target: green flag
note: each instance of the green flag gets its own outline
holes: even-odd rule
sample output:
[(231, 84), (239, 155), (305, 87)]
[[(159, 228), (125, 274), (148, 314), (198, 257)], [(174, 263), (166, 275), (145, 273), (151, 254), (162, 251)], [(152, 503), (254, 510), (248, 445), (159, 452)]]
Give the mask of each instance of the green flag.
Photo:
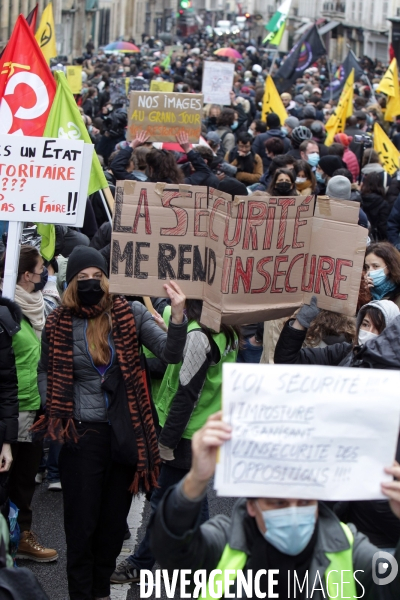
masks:
[(287, 17), (289, 13), (291, 6), (291, 0), (284, 0), (272, 17), (265, 27), (269, 33), (268, 34), (263, 41), (263, 43), (269, 42), (270, 44), (278, 46), (281, 41), (285, 27)]
[[(57, 85), (56, 93), (54, 99), (48, 118), (43, 136), (76, 140), (82, 140), (86, 143), (92, 143), (90, 137), (76, 103), (66, 78), (62, 71), (56, 71), (54, 74), (56, 79)], [(88, 196), (99, 190), (108, 187), (108, 183), (105, 177), (97, 155), (94, 151), (93, 154), (91, 172), (88, 190)]]
[(279, 30), (276, 32), (271, 32), (267, 35), (263, 41), (263, 43), (269, 42), (270, 45), (274, 45), (279, 46), (280, 42), (281, 42), (286, 25), (285, 21), (281, 26)]
[(42, 237), (41, 242), (40, 252), (44, 259), (50, 262), (54, 256), (55, 252), (55, 246), (56, 238), (55, 229), (54, 225), (50, 224), (41, 224), (37, 223), (37, 233)]
[(166, 57), (160, 64), (161, 67), (162, 65), (165, 69), (169, 69), (171, 64), (172, 51), (170, 51), (168, 55)]

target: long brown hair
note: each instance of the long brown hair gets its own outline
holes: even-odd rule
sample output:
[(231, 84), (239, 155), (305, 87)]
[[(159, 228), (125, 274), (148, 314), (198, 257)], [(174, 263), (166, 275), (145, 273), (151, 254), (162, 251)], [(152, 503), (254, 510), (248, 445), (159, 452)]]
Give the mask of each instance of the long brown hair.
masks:
[(184, 176), (182, 171), (177, 164), (174, 156), (171, 152), (164, 150), (159, 150), (154, 148), (147, 153), (145, 158), (147, 166), (150, 169), (149, 174), (150, 175), (148, 181), (153, 182), (166, 182), (179, 184), (183, 182)]
[[(109, 293), (109, 281), (103, 273), (100, 282), (101, 287), (105, 293), (100, 303), (99, 303), (103, 311), (98, 317), (89, 320), (86, 335), (87, 339), (88, 349), (95, 365), (97, 366), (108, 365), (111, 358), (111, 353), (108, 339), (112, 328), (111, 310), (113, 305), (113, 295)], [(63, 295), (62, 304), (78, 314), (81, 304), (78, 294), (78, 276), (75, 276), (69, 284)]]

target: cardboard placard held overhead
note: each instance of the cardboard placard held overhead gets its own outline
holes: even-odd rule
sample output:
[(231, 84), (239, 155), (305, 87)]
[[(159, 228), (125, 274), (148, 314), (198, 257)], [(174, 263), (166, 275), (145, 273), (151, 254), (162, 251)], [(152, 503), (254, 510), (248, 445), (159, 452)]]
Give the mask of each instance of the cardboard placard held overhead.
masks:
[(1, 135), (0, 140), (1, 155), (0, 160), (0, 220), (28, 222), (52, 223), (81, 226), (83, 222), (91, 165), (93, 146), (82, 141), (50, 138)]
[(397, 398), (400, 376), (398, 371), (364, 369), (362, 375), (359, 369), (304, 365), (224, 364), (223, 369), (223, 420), (232, 426), (232, 439), (221, 447), (214, 485), (219, 495), (276, 498), (290, 498), (341, 501), (384, 499), (380, 484), (393, 478), (384, 472), (384, 467), (391, 466), (396, 454), (400, 408)]
[(168, 279), (176, 279), (188, 298), (203, 299), (202, 323), (218, 331), (222, 320), (227, 323), (242, 324), (288, 316), (300, 305), (316, 294), (319, 307), (348, 315), (355, 315), (368, 231), (357, 225), (359, 205), (354, 202), (318, 199), (314, 216), (314, 197), (275, 198), (266, 196), (236, 197), (233, 202), (230, 195), (207, 187), (126, 181), (117, 183), (112, 240), (110, 287), (112, 292), (150, 296), (166, 296), (163, 285)]
[(231, 105), (230, 94), (233, 85), (234, 69), (235, 65), (232, 63), (215, 62), (211, 61), (204, 61), (203, 73), (202, 90), (204, 97), (204, 103), (213, 103), (223, 105)]
[(198, 143), (201, 130), (201, 123), (203, 104), (203, 95), (169, 92), (133, 91), (130, 95), (130, 103), (128, 117), (128, 134), (127, 139), (132, 140), (139, 131), (146, 131), (150, 136), (149, 142), (176, 142), (175, 135), (181, 131), (185, 131), (189, 136), (190, 143)]

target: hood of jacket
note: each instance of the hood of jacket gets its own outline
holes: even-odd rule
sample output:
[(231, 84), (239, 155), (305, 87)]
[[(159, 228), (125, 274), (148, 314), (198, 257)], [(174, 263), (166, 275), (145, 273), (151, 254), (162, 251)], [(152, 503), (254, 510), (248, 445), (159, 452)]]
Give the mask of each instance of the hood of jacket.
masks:
[(13, 301), (0, 295), (0, 324), (7, 332), (11, 336), (18, 332), (20, 329), (20, 324), (23, 316), (21, 308)]
[(281, 128), (276, 128), (272, 129), (268, 129), (266, 133), (267, 133), (269, 138), (274, 137), (282, 138), (282, 139), (286, 138), (286, 134), (282, 132)]
[(366, 164), (361, 170), (364, 175), (367, 174), (369, 174), (375, 172), (380, 172), (384, 171), (383, 166), (378, 163), (368, 163), (370, 164)]
[(400, 365), (400, 314), (392, 322), (380, 335), (366, 342), (363, 346), (354, 348), (354, 366), (387, 369), (399, 369)]

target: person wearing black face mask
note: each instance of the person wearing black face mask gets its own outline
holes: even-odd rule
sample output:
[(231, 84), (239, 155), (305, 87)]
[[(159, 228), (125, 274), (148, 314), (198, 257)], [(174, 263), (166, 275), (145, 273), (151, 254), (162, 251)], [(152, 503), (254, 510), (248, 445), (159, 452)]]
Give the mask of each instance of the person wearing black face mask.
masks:
[(67, 574), (70, 600), (108, 599), (110, 592), (110, 578), (115, 568), (126, 530), (126, 521), (133, 495), (139, 492), (139, 481), (147, 489), (151, 489), (157, 480), (161, 463), (150, 398), (146, 389), (140, 358), (140, 344), (144, 345), (158, 358), (167, 364), (181, 363), (186, 340), (187, 319), (184, 315), (185, 296), (174, 281), (163, 286), (171, 302), (171, 318), (167, 333), (161, 330), (145, 307), (138, 302), (128, 303), (123, 296), (109, 294), (108, 267), (101, 253), (91, 247), (77, 246), (69, 256), (66, 273), (67, 288), (63, 294), (62, 305), (48, 316), (42, 339), (42, 351), (38, 369), (39, 391), (47, 412), (32, 428), (37, 434), (63, 443), (59, 458), (59, 470), (64, 502), (64, 524), (67, 546)]
[(269, 186), (267, 193), (271, 196), (294, 196), (298, 195), (295, 184), (295, 176), (294, 172), (290, 169), (285, 169), (281, 168), (276, 170)]

